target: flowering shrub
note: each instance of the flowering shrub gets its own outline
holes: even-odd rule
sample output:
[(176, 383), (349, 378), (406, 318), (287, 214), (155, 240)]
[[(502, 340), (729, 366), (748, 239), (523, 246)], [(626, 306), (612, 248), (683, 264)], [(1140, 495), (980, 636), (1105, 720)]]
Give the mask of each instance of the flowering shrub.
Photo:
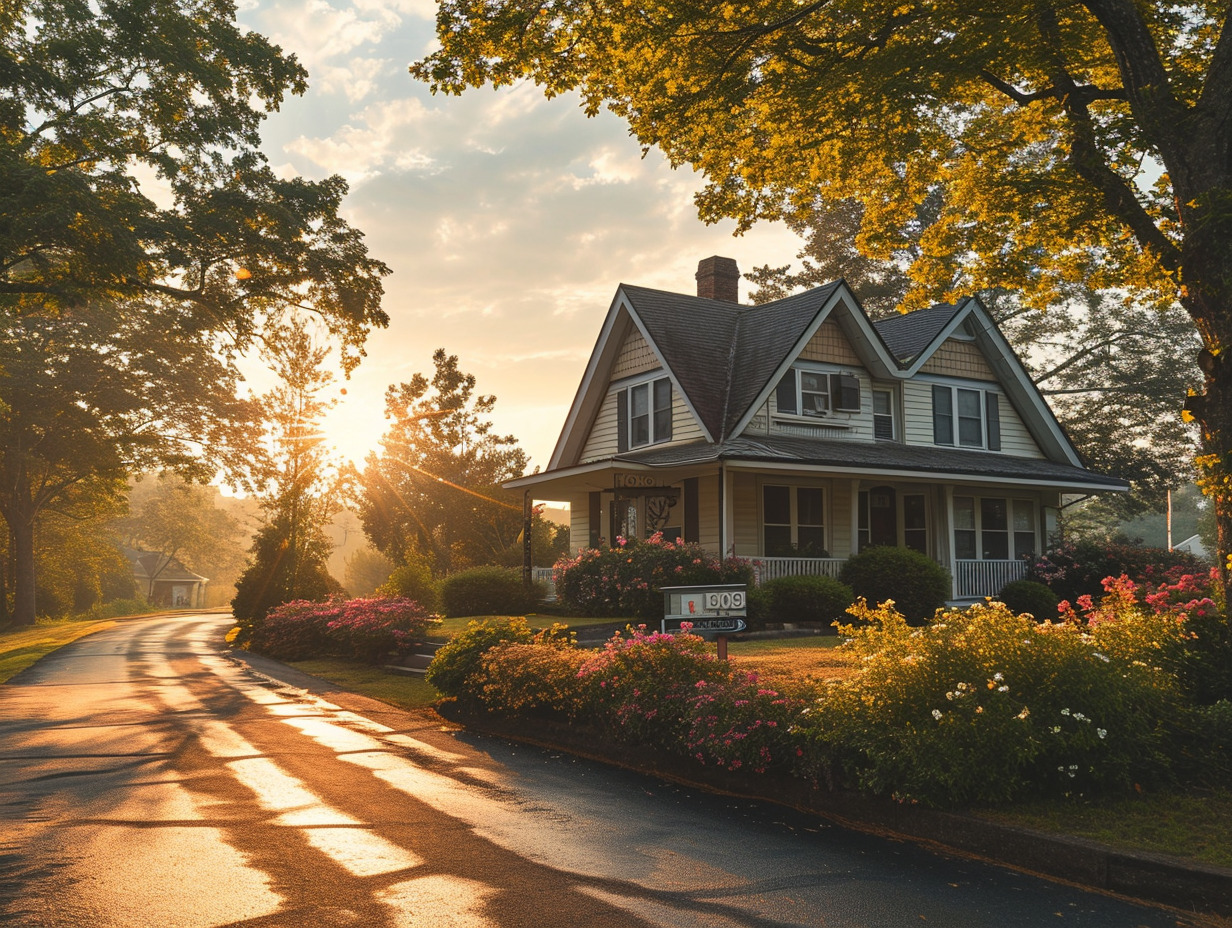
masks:
[(688, 710), (684, 749), (699, 763), (735, 770), (745, 769), (759, 774), (772, 770), (788, 771), (804, 752), (794, 743), (794, 724), (807, 704), (803, 699), (786, 695), (760, 685), (757, 674), (736, 674), (731, 680), (714, 683), (698, 680)]
[(582, 701), (582, 688), (578, 672), (588, 653), (573, 648), (567, 639), (547, 637), (540, 634), (533, 643), (510, 643), (491, 648), (481, 656), (482, 700), (490, 709), (511, 714), (538, 714), (572, 719), (577, 717)]
[(534, 637), (525, 618), (492, 618), (470, 623), (438, 650), (426, 673), (426, 681), (446, 696), (466, 701), (482, 700), (482, 662), (486, 651), (498, 645), (508, 643), (531, 643)]
[(600, 721), (618, 740), (643, 744), (656, 744), (670, 749), (680, 744), (685, 719), (697, 682), (725, 682), (732, 674), (730, 664), (718, 661), (701, 637), (686, 633), (670, 635), (647, 631), (645, 625), (629, 629), (628, 637), (616, 635), (578, 667), (578, 677), (582, 685), (583, 710), (591, 720)]
[(866, 625), (842, 627), (863, 667), (853, 678), (831, 684), (798, 727), (829, 778), (850, 781), (864, 790), (935, 804), (1007, 801), (1034, 793), (1075, 795), (1163, 780), (1169, 771), (1166, 736), (1182, 705), (1174, 677), (1159, 664), (1162, 652), (1175, 650), (1182, 634), (1175, 621), (1120, 602), (1108, 608), (1117, 617), (1089, 630), (1075, 623), (1038, 623), (994, 602), (941, 613), (929, 627), (912, 629), (894, 609), (858, 604), (851, 612)]
[(645, 541), (618, 539), (615, 548), (582, 550), (577, 556), (562, 558), (555, 566), (556, 593), (568, 609), (582, 615), (628, 617), (657, 621), (663, 616), (663, 598), (659, 590), (666, 586), (730, 583), (753, 585), (752, 569), (748, 562), (737, 558), (719, 559), (712, 556), (699, 544), (664, 540), (660, 532)]
[(1046, 584), (1063, 600), (1074, 602), (1081, 595), (1100, 596), (1104, 578), (1125, 575), (1136, 583), (1155, 585), (1179, 580), (1183, 575), (1206, 576), (1209, 567), (1187, 552), (1120, 544), (1105, 544), (1092, 541), (1080, 541), (1058, 545), (1039, 556), (1028, 560), (1027, 578)]
[(279, 659), (296, 660), (325, 655), (353, 658), (373, 663), (404, 656), (435, 620), (415, 602), (407, 599), (379, 599), (337, 600), (321, 602), (295, 601), (271, 609), (262, 624), (255, 627), (250, 644), (251, 649)]

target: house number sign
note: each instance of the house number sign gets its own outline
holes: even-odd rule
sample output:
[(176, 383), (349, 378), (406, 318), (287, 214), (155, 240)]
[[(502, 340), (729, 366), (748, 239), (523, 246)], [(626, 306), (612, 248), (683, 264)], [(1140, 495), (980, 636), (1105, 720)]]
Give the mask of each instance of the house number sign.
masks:
[(648, 474), (616, 473), (614, 476), (614, 482), (615, 488), (651, 488), (658, 487), (657, 476)]

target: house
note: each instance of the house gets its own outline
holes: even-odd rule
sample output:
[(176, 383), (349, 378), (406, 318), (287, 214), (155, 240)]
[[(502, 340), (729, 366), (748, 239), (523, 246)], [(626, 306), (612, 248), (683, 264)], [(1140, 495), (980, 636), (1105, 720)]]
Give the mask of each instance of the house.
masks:
[(1127, 490), (1126, 482), (1089, 471), (984, 307), (975, 298), (872, 322), (843, 280), (756, 307), (737, 303), (738, 269), (734, 260), (715, 256), (700, 262), (696, 297), (622, 284), (617, 289), (547, 469), (506, 484), (535, 498), (570, 501), (572, 549), (614, 543), (617, 536), (644, 538), (657, 531), (753, 560), (760, 580), (798, 573), (837, 574), (846, 558), (870, 545), (893, 545), (921, 550), (951, 571), (955, 602), (991, 595), (1024, 573), (1023, 556), (1041, 550), (1055, 529), (1063, 495)]
[(125, 548), (124, 552), (132, 565), (137, 590), (150, 604), (175, 607), (200, 608), (205, 606), (205, 591), (209, 580), (189, 570), (177, 559), (161, 553)]
[(1199, 534), (1194, 534), (1173, 546), (1172, 550), (1185, 552), (1207, 561), (1211, 560), (1210, 552), (1203, 543)]

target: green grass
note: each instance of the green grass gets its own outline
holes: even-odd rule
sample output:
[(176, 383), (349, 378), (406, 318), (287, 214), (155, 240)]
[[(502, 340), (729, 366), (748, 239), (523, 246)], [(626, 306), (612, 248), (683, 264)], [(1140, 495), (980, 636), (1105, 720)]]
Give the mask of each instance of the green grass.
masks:
[(406, 709), (424, 708), (434, 705), (441, 695), (420, 676), (392, 673), (380, 668), (354, 661), (334, 658), (318, 658), (290, 663), (292, 667), (336, 684), (345, 689)]
[(1165, 792), (1127, 799), (1084, 804), (1057, 801), (1026, 804), (1004, 809), (977, 811), (977, 815), (1000, 823), (1088, 839), (1118, 848), (1156, 853), (1191, 859), (1218, 866), (1232, 867), (1232, 795), (1232, 790)]

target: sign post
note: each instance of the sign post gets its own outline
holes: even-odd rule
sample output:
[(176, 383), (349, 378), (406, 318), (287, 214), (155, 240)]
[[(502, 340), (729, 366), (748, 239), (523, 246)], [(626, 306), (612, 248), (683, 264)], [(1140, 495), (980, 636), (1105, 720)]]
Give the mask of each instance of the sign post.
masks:
[(660, 630), (665, 634), (679, 633), (683, 624), (691, 623), (693, 633), (717, 642), (719, 659), (727, 660), (727, 637), (746, 630), (747, 602), (747, 590), (745, 584), (723, 584), (719, 585), (664, 587), (660, 590), (664, 595), (664, 617)]

